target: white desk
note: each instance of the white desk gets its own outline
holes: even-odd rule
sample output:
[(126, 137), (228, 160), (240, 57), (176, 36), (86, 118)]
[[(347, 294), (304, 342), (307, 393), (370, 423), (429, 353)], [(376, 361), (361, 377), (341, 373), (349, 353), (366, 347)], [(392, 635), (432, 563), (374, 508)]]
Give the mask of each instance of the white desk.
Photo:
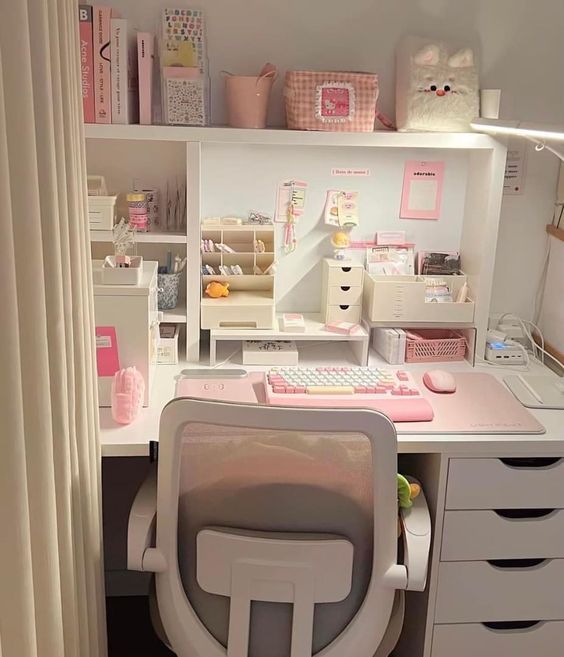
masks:
[[(494, 434), (458, 435), (444, 434), (398, 435), (398, 453), (435, 453), (455, 455), (485, 454), (532, 455), (564, 455), (564, 411), (552, 410), (530, 410), (546, 429), (546, 433), (540, 435), (522, 434), (508, 435)], [(160, 365), (157, 369), (151, 406), (142, 410), (139, 417), (130, 425), (122, 426), (112, 421), (110, 409), (100, 409), (100, 417), (102, 453), (103, 457), (118, 456), (147, 456), (149, 441), (158, 439), (159, 420), (162, 409), (174, 397), (175, 379), (183, 369), (195, 366), (182, 363), (177, 365)], [(350, 355), (334, 345), (324, 344), (314, 344), (300, 351), (300, 366), (312, 367), (332, 362), (339, 366), (358, 365), (348, 359)], [(477, 365), (476, 371), (486, 372), (502, 379), (505, 374), (514, 373), (510, 367), (506, 370), (486, 365)], [(437, 367), (454, 371), (473, 371), (467, 362), (448, 363), (442, 363)], [(370, 356), (370, 366), (393, 367), (381, 361), (372, 350)], [(426, 370), (434, 368), (433, 364), (404, 365), (407, 370)], [(532, 364), (531, 373), (540, 373), (548, 371), (539, 364)], [(242, 367), (239, 360), (225, 366)], [(245, 369), (257, 371), (264, 368), (245, 366)], [(227, 348), (224, 358), (229, 355)]]
[[(546, 429), (544, 434), (513, 435), (445, 434), (398, 435), (398, 470), (416, 477), (422, 482), (433, 518), (434, 536), (427, 590), (424, 594), (408, 594), (408, 622), (395, 653), (399, 657), (443, 657), (460, 648), (461, 634), (470, 632), (470, 643), (485, 641), (484, 653), (491, 648), (491, 638), (481, 624), (467, 623), (473, 609), (480, 601), (479, 596), (458, 613), (455, 624), (445, 625), (441, 616), (435, 612), (445, 595), (453, 595), (457, 601), (464, 598), (459, 589), (445, 590), (445, 571), (461, 563), (468, 569), (477, 568), (484, 579), (485, 594), (492, 598), (494, 582), (497, 599), (496, 613), (510, 608), (514, 590), (522, 590), (527, 573), (494, 573), (498, 579), (490, 581), (489, 558), (532, 556), (524, 553), (533, 543), (543, 556), (554, 554), (554, 540), (542, 539), (560, 516), (541, 518), (541, 528), (549, 527), (539, 539), (536, 523), (522, 525), (519, 541), (511, 541), (503, 533), (505, 526), (495, 526), (493, 537), (484, 529), (498, 517), (488, 510), (496, 504), (503, 508), (514, 501), (526, 508), (564, 506), (563, 487), (550, 466), (539, 467), (538, 475), (525, 467), (522, 481), (519, 469), (504, 468), (499, 459), (510, 457), (538, 457), (564, 457), (564, 411), (548, 410), (532, 410), (533, 414)], [(129, 509), (135, 492), (147, 473), (149, 441), (158, 439), (159, 418), (163, 407), (174, 397), (175, 377), (188, 365), (180, 364), (176, 366), (159, 366), (151, 407), (143, 409), (138, 420), (123, 428), (112, 421), (109, 408), (100, 411), (102, 452), (104, 457), (142, 457), (138, 458), (104, 458), (104, 513), (106, 579), (108, 595), (146, 594), (148, 583), (142, 574), (125, 571), (125, 550)], [(472, 554), (466, 562), (448, 562), (444, 554), (445, 545), (451, 546), (453, 522), (466, 522), (466, 512), (471, 514), (474, 542), (484, 554)], [(313, 343), (300, 349), (300, 363), (304, 368), (332, 362), (338, 365), (350, 365), (351, 352), (334, 345)], [(487, 509), (483, 511), (452, 511), (447, 498), (452, 487), (467, 485), (467, 492), (481, 491), (488, 499), (477, 506), (471, 499), (462, 509)], [(539, 631), (530, 637), (536, 654), (542, 654), (547, 635), (564, 629), (564, 621), (539, 625)], [(560, 608), (544, 611), (541, 593), (529, 602), (531, 617), (554, 619)], [(546, 560), (546, 569), (540, 568), (533, 581), (539, 591), (561, 559)], [(523, 651), (528, 636), (515, 634), (506, 639), (516, 655), (533, 654)], [(512, 371), (480, 364), (476, 369), (501, 378)], [(466, 362), (439, 365), (444, 369), (455, 371), (473, 371)], [(508, 551), (492, 556), (487, 552), (501, 541)], [(431, 364), (405, 366), (412, 371), (432, 369)], [(372, 366), (385, 365), (372, 353), (369, 360)], [(228, 357), (230, 345), (222, 344), (220, 357)], [(543, 366), (533, 363), (531, 372), (542, 373)], [(499, 482), (499, 469), (509, 481)], [(242, 367), (236, 356), (231, 367)], [(441, 652), (441, 645), (448, 646), (448, 652)], [(444, 636), (445, 632), (454, 633), (454, 638)], [(501, 494), (505, 496), (503, 504), (498, 501)], [(523, 593), (518, 599), (528, 599)], [(556, 467), (561, 471), (562, 461)]]

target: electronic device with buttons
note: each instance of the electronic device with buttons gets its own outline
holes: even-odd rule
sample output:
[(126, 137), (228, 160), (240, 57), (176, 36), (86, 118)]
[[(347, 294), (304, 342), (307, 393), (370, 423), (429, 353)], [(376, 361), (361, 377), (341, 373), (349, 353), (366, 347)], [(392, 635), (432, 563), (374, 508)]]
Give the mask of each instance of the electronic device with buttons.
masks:
[(176, 385), (176, 396), (204, 399), (224, 399), (232, 402), (249, 403), (257, 403), (257, 398), (254, 391), (253, 386), (248, 377), (246, 370), (242, 369), (209, 370), (203, 369), (187, 369), (182, 371)]
[(394, 422), (423, 421), (431, 421), (434, 416), (431, 404), (421, 393), (411, 374), (405, 371), (383, 368), (349, 367), (320, 367), (311, 369), (303, 368), (273, 368), (265, 376), (266, 401), (271, 405), (283, 406), (340, 407), (344, 408), (359, 407), (377, 410), (385, 414)]

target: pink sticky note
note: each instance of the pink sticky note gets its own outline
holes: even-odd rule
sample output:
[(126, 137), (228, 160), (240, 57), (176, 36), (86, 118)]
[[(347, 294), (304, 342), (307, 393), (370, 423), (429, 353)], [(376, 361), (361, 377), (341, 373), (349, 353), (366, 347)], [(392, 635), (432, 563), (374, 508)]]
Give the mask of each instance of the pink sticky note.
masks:
[(439, 219), (443, 191), (444, 169), (444, 161), (407, 161), (405, 166), (400, 213), (400, 218), (421, 219)]

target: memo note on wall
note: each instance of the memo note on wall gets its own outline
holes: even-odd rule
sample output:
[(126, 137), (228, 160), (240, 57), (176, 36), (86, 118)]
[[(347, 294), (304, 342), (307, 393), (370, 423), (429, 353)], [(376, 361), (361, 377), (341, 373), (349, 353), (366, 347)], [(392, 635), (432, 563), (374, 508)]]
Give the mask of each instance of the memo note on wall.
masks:
[(444, 161), (407, 161), (405, 165), (400, 212), (400, 217), (406, 219), (429, 219), (434, 220), (439, 219), (442, 199), (444, 172)]

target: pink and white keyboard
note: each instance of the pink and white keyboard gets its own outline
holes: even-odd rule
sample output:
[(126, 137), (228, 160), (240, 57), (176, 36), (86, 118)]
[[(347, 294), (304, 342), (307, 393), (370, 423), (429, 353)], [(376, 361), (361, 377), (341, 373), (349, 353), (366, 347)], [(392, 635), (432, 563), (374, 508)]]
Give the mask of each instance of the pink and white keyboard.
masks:
[(421, 421), (431, 421), (434, 415), (431, 404), (422, 395), (412, 376), (407, 371), (378, 368), (350, 367), (320, 367), (315, 369), (295, 368), (273, 368), (265, 374), (265, 385), (267, 404), (278, 406), (300, 406), (349, 408), (354, 407), (378, 410), (396, 422)]

